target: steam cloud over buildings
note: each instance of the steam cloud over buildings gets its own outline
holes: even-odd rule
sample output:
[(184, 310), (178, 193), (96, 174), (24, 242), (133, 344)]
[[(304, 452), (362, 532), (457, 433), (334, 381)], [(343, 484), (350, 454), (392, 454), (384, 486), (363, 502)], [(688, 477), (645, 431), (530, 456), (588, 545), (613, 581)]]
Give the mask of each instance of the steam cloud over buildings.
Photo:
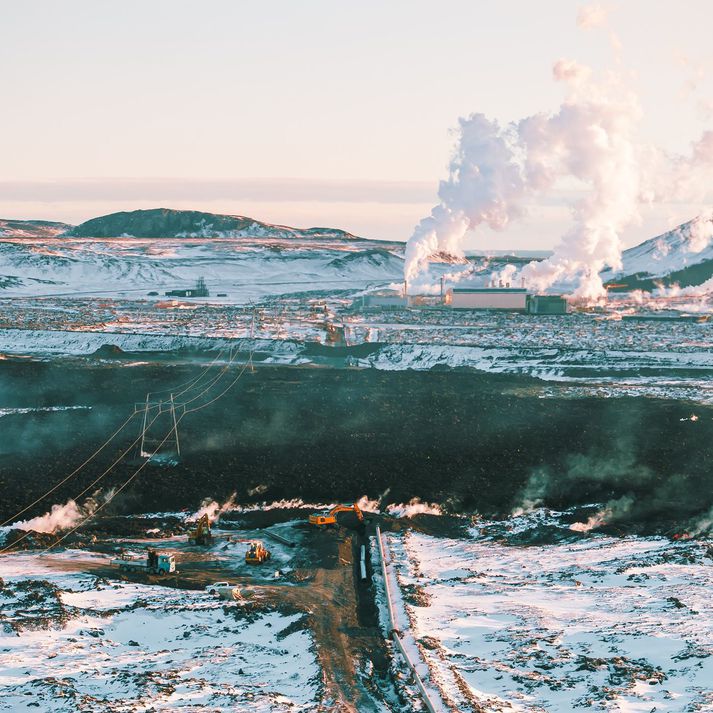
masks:
[[(584, 189), (584, 197), (572, 205), (572, 224), (549, 259), (525, 266), (520, 274), (534, 290), (542, 291), (556, 283), (574, 285), (574, 295), (594, 301), (604, 293), (600, 272), (607, 267), (617, 270), (621, 267), (622, 236), (627, 227), (640, 221), (639, 206), (670, 199), (703, 200), (713, 172), (713, 131), (706, 131), (692, 146), (689, 156), (672, 156), (640, 139), (642, 112), (637, 96), (627, 85), (627, 75), (622, 71), (596, 76), (590, 67), (562, 58), (553, 65), (553, 77), (565, 87), (565, 98), (557, 112), (535, 114), (503, 126), (479, 113), (459, 120), (459, 137), (447, 179), (439, 184), (439, 202), (417, 226), (407, 244), (404, 277), (414, 290), (429, 290), (433, 284), (427, 272), (430, 257), (440, 252), (462, 257), (465, 234), (483, 224), (500, 231), (525, 213), (525, 201), (562, 187)], [(579, 26), (586, 29), (603, 25), (606, 16), (602, 8), (593, 6), (579, 15)], [(703, 231), (691, 248), (699, 252), (711, 240), (710, 231)], [(612, 34), (612, 45), (619, 45)]]

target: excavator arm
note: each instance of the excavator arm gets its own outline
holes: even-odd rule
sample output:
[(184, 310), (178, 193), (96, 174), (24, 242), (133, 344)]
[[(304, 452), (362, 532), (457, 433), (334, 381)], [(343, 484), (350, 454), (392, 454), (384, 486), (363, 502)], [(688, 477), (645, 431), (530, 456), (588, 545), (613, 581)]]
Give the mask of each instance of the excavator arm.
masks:
[(335, 506), (327, 512), (321, 513), (315, 513), (309, 516), (309, 522), (319, 526), (324, 525), (337, 524), (336, 515), (341, 512), (347, 512), (354, 511), (360, 523), (364, 521), (363, 513), (356, 503), (350, 505), (340, 504)]
[(358, 519), (362, 522), (364, 518), (361, 510), (355, 502), (354, 504), (350, 505), (338, 505), (331, 509), (329, 514), (332, 516), (336, 516), (337, 513), (342, 512), (354, 511)]

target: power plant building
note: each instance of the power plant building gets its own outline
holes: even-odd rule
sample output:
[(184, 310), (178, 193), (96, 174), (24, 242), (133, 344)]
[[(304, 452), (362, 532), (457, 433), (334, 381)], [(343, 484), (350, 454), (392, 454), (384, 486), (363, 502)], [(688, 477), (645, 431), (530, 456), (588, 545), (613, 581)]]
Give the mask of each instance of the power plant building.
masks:
[(446, 293), (446, 303), (455, 309), (478, 309), (493, 310), (526, 311), (528, 295), (527, 290), (523, 288), (454, 288)]

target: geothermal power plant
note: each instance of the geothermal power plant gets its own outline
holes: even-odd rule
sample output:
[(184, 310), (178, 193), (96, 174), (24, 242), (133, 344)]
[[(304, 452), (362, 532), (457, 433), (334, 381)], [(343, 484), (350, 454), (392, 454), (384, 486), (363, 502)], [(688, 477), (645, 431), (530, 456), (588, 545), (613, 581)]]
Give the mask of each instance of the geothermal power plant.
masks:
[(456, 287), (448, 288), (442, 283), (440, 296), (407, 294), (406, 285), (402, 291), (382, 290), (367, 294), (355, 301), (355, 306), (362, 309), (381, 309), (394, 310), (410, 308), (417, 309), (488, 310), (518, 312), (536, 315), (559, 315), (567, 313), (568, 305), (564, 295), (546, 295), (532, 294), (524, 287), (512, 287), (508, 284), (491, 284), (486, 287)]

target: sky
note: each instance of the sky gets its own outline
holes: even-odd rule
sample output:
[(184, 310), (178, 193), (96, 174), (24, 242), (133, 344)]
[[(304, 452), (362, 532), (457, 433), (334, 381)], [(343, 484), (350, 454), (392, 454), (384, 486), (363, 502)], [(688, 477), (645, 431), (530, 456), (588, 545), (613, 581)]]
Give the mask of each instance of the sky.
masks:
[[(124, 0), (120, 4), (89, 0), (0, 0), (0, 217), (55, 219), (74, 223), (109, 212), (161, 206), (240, 214), (288, 225), (340, 227), (367, 237), (405, 240), (437, 201), (438, 181), (446, 177), (458, 118), (479, 111), (504, 123), (541, 111), (554, 111), (562, 101), (562, 88), (552, 80), (553, 63), (569, 57), (602, 71), (623, 64), (644, 110), (642, 136), (672, 152), (685, 152), (706, 127), (713, 127), (713, 7), (708, 0), (621, 0), (601, 3), (607, 29), (578, 29), (577, 14), (585, 5), (574, 0), (452, 0), (343, 3), (335, 0), (205, 0)], [(550, 249), (568, 227), (570, 197), (560, 191), (529, 205), (526, 217), (498, 235), (486, 230), (469, 237), (468, 248)], [(641, 225), (630, 228), (623, 240), (630, 245), (693, 217), (704, 206), (671, 202), (645, 211)], [(619, 37), (621, 53), (612, 49), (610, 31)]]

